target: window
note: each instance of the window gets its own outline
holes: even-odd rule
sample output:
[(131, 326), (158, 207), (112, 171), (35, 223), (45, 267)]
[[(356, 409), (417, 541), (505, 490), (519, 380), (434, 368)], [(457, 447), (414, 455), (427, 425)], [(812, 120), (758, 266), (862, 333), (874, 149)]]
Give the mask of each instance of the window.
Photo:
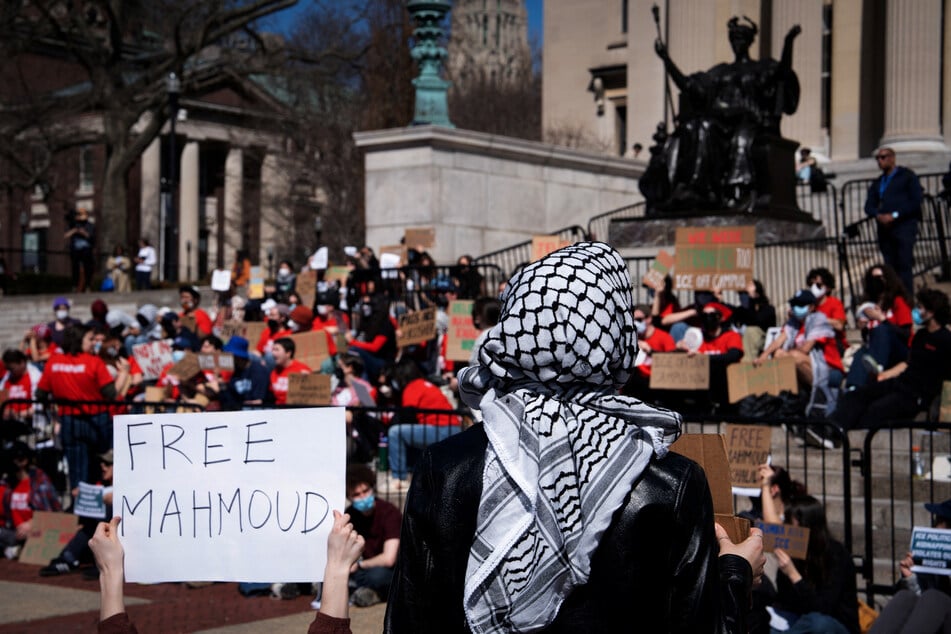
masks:
[(84, 145), (80, 148), (79, 161), (79, 190), (85, 192), (92, 192), (94, 189), (94, 165), (93, 148), (89, 145)]
[(627, 34), (628, 30), (629, 1), (629, 0), (621, 0), (621, 33)]

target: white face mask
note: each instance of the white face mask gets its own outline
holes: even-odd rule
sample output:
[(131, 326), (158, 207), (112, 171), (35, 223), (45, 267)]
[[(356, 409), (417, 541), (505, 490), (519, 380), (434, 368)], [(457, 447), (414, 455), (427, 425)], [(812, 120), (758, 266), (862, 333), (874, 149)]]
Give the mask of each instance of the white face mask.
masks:
[(290, 269), (286, 268), (283, 268), (279, 269), (279, 275), (285, 277), (290, 275), (291, 273)]
[(641, 321), (635, 321), (634, 323), (636, 331), (638, 336), (643, 336), (646, 331), (647, 326), (646, 319)]
[(317, 308), (317, 313), (322, 316), (326, 316), (329, 312), (329, 307), (326, 305), (318, 305)]
[(817, 299), (821, 299), (826, 293), (826, 289), (823, 285), (823, 288), (816, 284), (813, 284), (810, 289), (812, 293)]
[(288, 324), (289, 329), (293, 332), (295, 332), (299, 331), (300, 327), (296, 322), (292, 321), (291, 320)]
[(55, 313), (57, 320), (61, 321), (65, 321), (69, 316), (69, 311), (67, 310), (57, 310)]

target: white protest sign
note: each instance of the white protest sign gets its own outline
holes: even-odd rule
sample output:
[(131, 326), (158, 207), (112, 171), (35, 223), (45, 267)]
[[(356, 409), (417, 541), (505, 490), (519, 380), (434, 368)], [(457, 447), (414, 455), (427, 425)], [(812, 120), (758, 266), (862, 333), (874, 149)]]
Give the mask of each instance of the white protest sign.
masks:
[(172, 364), (172, 357), (171, 340), (160, 340), (133, 345), (133, 355), (142, 370), (144, 380), (153, 380), (158, 378), (161, 374), (164, 368)]
[(951, 575), (951, 530), (914, 526), (912, 532), (911, 549), (914, 565), (910, 568), (913, 573), (926, 573), (946, 576)]
[(326, 541), (333, 523), (332, 510), (345, 508), (345, 408), (327, 408), (172, 414), (123, 415), (114, 417), (115, 453), (114, 513), (122, 517), (119, 532), (125, 551), (126, 581), (148, 583), (189, 580), (266, 582), (277, 578), (291, 583), (321, 580), (326, 560)]
[(320, 270), (328, 268), (328, 251), (327, 247), (319, 247), (310, 258), (310, 268), (314, 270)]
[(102, 485), (95, 485), (84, 482), (79, 482), (79, 493), (74, 503), (74, 514), (78, 516), (100, 519), (106, 519), (106, 505), (104, 499), (104, 495), (107, 488)]
[(218, 292), (226, 292), (230, 289), (231, 281), (231, 271), (226, 269), (217, 269), (213, 271), (211, 281), (211, 289)]

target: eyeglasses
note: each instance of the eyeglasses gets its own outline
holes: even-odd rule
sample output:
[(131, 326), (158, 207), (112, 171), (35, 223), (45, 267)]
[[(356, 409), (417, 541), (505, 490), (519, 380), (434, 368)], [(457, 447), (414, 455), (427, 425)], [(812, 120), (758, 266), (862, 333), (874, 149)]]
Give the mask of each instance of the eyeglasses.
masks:
[(893, 156), (894, 155), (888, 154), (879, 154), (875, 156), (876, 160), (880, 161), (884, 160)]

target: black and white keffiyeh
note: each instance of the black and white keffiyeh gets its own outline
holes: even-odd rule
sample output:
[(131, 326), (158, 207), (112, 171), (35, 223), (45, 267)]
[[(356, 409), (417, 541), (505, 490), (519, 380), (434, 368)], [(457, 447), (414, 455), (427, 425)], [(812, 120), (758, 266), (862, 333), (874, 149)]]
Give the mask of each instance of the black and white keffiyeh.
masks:
[(464, 598), (467, 621), (473, 632), (529, 632), (550, 625), (571, 589), (588, 581), (591, 558), (604, 531), (654, 454), (662, 458), (681, 431), (681, 418), (676, 414), (617, 394), (632, 369), (637, 350), (633, 320), (631, 280), (626, 266), (617, 252), (605, 244), (587, 242), (563, 248), (530, 265), (513, 277), (502, 297), (502, 318), (488, 333), (479, 352), (480, 364), (461, 371), (460, 393), (468, 405), (481, 410), (488, 441), (476, 535), (470, 552)]

